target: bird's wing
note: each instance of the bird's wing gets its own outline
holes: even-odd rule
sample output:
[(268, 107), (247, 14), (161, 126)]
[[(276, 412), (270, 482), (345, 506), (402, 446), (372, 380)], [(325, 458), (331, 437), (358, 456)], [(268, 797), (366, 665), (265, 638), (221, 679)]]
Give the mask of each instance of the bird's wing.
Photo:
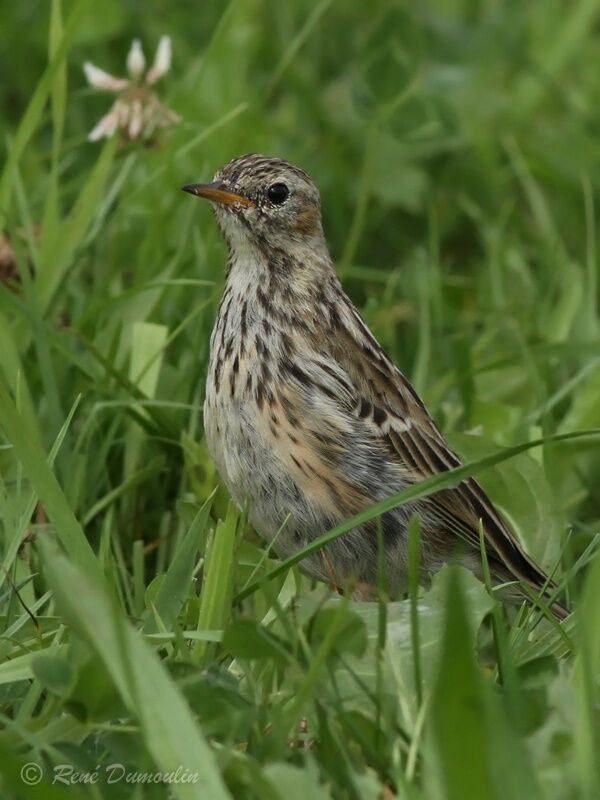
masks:
[[(458, 466), (462, 463), (447, 444), (418, 395), (380, 346), (346, 296), (342, 305), (331, 309), (332, 334), (326, 348), (351, 380), (357, 392), (355, 413), (376, 427), (391, 445), (402, 467), (414, 482)], [(543, 586), (549, 587), (547, 576), (528, 555), (500, 516), (479, 484), (470, 477), (453, 489), (439, 491), (428, 498), (437, 515), (446, 522), (448, 529), (462, 538), (471, 547), (480, 550), (479, 519), (483, 526), (486, 548), (491, 561), (504, 566), (507, 573), (526, 582), (539, 591)]]

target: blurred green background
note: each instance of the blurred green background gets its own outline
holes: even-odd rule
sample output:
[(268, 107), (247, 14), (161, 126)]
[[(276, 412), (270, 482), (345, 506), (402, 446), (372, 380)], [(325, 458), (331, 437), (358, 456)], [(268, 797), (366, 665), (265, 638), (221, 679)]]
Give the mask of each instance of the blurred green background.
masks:
[[(193, 665), (219, 674), (220, 699), (215, 711), (200, 690), (188, 701), (205, 734), (221, 742), (212, 755), (235, 797), (276, 796), (281, 781), (305, 781), (303, 792), (332, 791), (334, 796), (484, 797), (486, 782), (469, 784), (469, 768), (438, 783), (445, 755), (433, 770), (436, 735), (421, 741), (422, 702), (398, 683), (404, 740), (389, 719), (336, 717), (339, 730), (329, 730), (318, 705), (324, 677), (316, 673), (308, 685), (294, 683), (311, 662), (281, 618), (295, 593), (309, 603), (297, 630), (311, 618), (316, 590), (298, 574), (241, 608), (231, 603), (231, 593), (268, 566), (258, 538), (238, 520), (221, 487), (200, 522), (195, 514), (219, 482), (203, 443), (201, 413), (209, 337), (223, 283), (226, 252), (208, 208), (181, 193), (182, 184), (207, 179), (230, 158), (250, 151), (283, 157), (304, 166), (321, 188), (326, 235), (344, 284), (371, 328), (424, 397), (449, 440), (467, 460), (542, 436), (600, 427), (600, 365), (597, 210), (600, 190), (600, 6), (596, 0), (463, 0), (428, 2), (271, 0), (8, 2), (0, 2), (0, 133), (5, 155), (0, 182), (0, 422), (5, 431), (0, 451), (4, 629), (17, 644), (4, 647), (5, 718), (41, 732), (37, 745), (51, 761), (58, 717), (83, 700), (81, 664), (96, 664), (108, 644), (85, 632), (67, 597), (48, 607), (47, 587), (57, 586), (57, 556), (20, 543), (25, 536), (61, 541), (74, 561), (91, 571), (80, 522), (118, 603), (101, 614), (143, 622), (143, 631), (225, 630), (241, 614), (266, 626), (279, 618), (275, 648), (288, 648), (298, 659), (293, 680), (277, 660), (252, 674), (227, 659), (240, 643), (195, 645)], [(600, 527), (600, 453), (596, 439), (583, 439), (531, 451), (481, 474), (482, 482), (537, 560), (566, 570), (588, 557)], [(515, 726), (534, 756), (502, 798), (523, 796), (592, 797), (598, 775), (588, 753), (598, 739), (596, 690), (585, 684), (579, 722), (565, 721), (569, 680), (557, 649), (555, 639), (534, 652), (546, 669), (515, 683), (502, 702), (532, 711)], [(85, 61), (121, 77), (132, 39), (139, 37), (149, 63), (163, 34), (173, 40), (172, 70), (154, 86), (158, 96), (182, 121), (146, 140), (89, 142), (86, 137), (115, 98), (86, 84)], [(288, 752), (289, 719), (278, 705), (301, 685), (323, 749), (315, 755)], [(96, 716), (89, 710), (65, 737), (85, 762), (93, 732), (104, 756), (119, 751), (100, 731), (120, 715)], [(476, 725), (464, 751), (502, 773), (502, 731), (490, 745)], [(223, 526), (236, 538), (237, 568), (207, 581), (210, 547), (228, 561)], [(190, 657), (187, 638), (157, 650), (172, 676)], [(130, 759), (157, 764), (157, 749), (142, 722)], [(48, 618), (41, 642), (9, 587), (20, 585), (22, 602)], [(520, 622), (510, 632), (515, 668), (534, 657), (523, 649)], [(152, 605), (167, 574), (177, 586), (175, 606)], [(50, 645), (64, 658), (51, 675), (33, 656)], [(138, 718), (142, 707), (124, 697), (119, 678), (102, 673), (105, 684)], [(88, 659), (74, 655), (59, 621), (88, 645)], [(499, 726), (495, 692), (482, 701), (481, 718)], [(364, 607), (350, 619), (371, 633), (381, 624)], [(433, 700), (433, 730), (443, 731), (452, 713)], [(377, 744), (377, 730), (407, 746), (389, 752)], [(27, 741), (10, 722), (0, 748)], [(178, 555), (198, 577), (198, 592), (189, 573), (172, 571)], [(578, 569), (567, 590), (577, 599), (585, 570)], [(77, 685), (55, 678), (63, 668), (79, 675)], [(40, 456), (51, 448), (56, 485)], [(536, 696), (514, 700), (529, 679)], [(453, 629), (463, 631), (460, 600)], [(344, 737), (352, 738), (353, 756), (343, 752)], [(29, 659), (17, 668), (10, 662), (25, 652)], [(252, 771), (271, 762), (272, 776)]]

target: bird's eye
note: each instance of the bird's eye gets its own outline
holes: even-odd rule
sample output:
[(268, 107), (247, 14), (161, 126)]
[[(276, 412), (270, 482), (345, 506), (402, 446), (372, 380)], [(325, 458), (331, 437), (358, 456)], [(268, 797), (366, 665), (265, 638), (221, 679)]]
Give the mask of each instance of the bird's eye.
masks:
[(267, 195), (270, 202), (276, 205), (281, 205), (289, 198), (290, 191), (286, 184), (279, 182), (271, 185), (267, 191)]

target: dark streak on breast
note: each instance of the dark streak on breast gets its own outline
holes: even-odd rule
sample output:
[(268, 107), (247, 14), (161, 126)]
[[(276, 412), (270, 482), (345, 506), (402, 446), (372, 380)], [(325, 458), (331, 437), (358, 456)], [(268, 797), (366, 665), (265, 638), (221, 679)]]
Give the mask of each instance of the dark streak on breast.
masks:
[(286, 360), (282, 365), (285, 372), (303, 385), (308, 387), (312, 385), (312, 382), (309, 376), (294, 362)]
[(358, 413), (359, 418), (363, 419), (367, 417), (371, 412), (371, 405), (365, 398), (361, 398), (360, 405)]
[(242, 341), (243, 342), (246, 336), (247, 332), (247, 301), (243, 301), (240, 313), (240, 330)]
[(295, 409), (293, 404), (286, 395), (282, 395), (279, 399), (285, 415), (288, 421), (292, 427), (297, 428), (301, 428), (300, 422), (298, 418), (294, 412)]
[(307, 474), (300, 461), (291, 453), (290, 454), (291, 459), (294, 463), (302, 473), (302, 474), (306, 475)]
[(382, 408), (374, 405), (373, 410), (373, 420), (377, 425), (381, 426), (386, 419), (387, 419), (387, 415), (386, 411)]
[(264, 396), (263, 385), (259, 382), (258, 382), (255, 389), (255, 400), (257, 404), (259, 409), (262, 409), (264, 402)]
[(259, 303), (265, 311), (270, 312), (271, 310), (269, 299), (260, 286), (258, 286), (256, 292), (256, 297)]

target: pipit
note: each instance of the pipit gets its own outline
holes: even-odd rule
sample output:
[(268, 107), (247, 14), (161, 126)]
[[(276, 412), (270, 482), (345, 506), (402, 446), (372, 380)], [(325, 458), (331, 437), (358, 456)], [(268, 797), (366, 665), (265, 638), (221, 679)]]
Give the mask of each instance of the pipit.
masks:
[[(184, 190), (210, 201), (229, 249), (226, 285), (211, 338), (204, 416), (206, 440), (224, 483), (237, 503), (248, 506), (250, 523), (271, 542), (279, 557), (287, 557), (342, 521), (414, 483), (460, 464), (412, 386), (379, 344), (342, 288), (329, 254), (322, 227), (319, 192), (308, 173), (286, 161), (252, 154), (232, 160), (216, 174), (213, 182), (185, 185)], [(377, 587), (380, 571), (379, 542), (383, 540), (385, 572), (392, 596), (405, 589), (407, 572), (407, 527), (412, 514), (419, 513), (421, 528), (421, 568), (425, 580), (449, 561), (464, 564), (481, 577), (480, 520), (483, 527), (488, 564), (495, 583), (514, 582), (509, 592), (514, 599), (524, 597), (526, 585), (547, 599), (554, 589), (544, 573), (526, 553), (477, 482), (473, 479), (391, 511), (351, 531), (301, 562), (308, 574), (338, 586), (358, 584)], [(565, 616), (565, 609), (553, 602), (556, 615)]]

